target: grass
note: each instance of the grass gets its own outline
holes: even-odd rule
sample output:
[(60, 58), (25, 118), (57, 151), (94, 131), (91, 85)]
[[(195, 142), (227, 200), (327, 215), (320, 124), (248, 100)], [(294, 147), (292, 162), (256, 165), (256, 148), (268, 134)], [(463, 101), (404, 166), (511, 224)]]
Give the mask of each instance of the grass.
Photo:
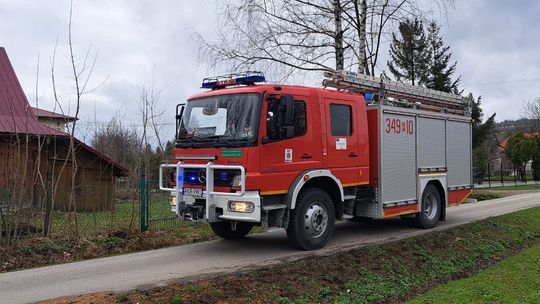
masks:
[(488, 189), (493, 190), (540, 190), (540, 184), (530, 184), (526, 185), (517, 185), (507, 186), (491, 187)]
[[(534, 208), (464, 225), (447, 230), (384, 244), (370, 246), (341, 253), (334, 253), (330, 256), (317, 256), (253, 271), (243, 274), (235, 274), (184, 284), (173, 284), (144, 291), (135, 291), (128, 294), (128, 303), (166, 303), (177, 302), (179, 298), (184, 303), (380, 303), (402, 303), (438, 285), (457, 279), (474, 275), (480, 270), (506, 258), (525, 248), (540, 243), (540, 208)], [(360, 229), (367, 224), (358, 224)], [(117, 299), (111, 298), (112, 303)]]
[[(168, 218), (173, 220), (162, 222), (158, 221), (150, 225), (151, 231), (143, 233), (138, 232), (139, 220), (139, 205), (131, 202), (124, 202), (117, 204), (115, 211), (89, 212), (81, 212), (77, 214), (79, 232), (78, 236), (74, 235), (72, 214), (59, 212), (54, 212), (51, 232), (48, 237), (42, 237), (38, 234), (19, 239), (16, 243), (6, 246), (0, 246), (0, 272), (9, 271), (94, 258), (187, 244), (215, 239), (217, 238), (208, 224), (200, 224), (174, 219), (174, 213), (170, 211), (169, 196), (162, 194), (156, 194), (151, 198), (150, 209), (150, 220)], [(43, 226), (38, 215), (32, 224), (38, 227)], [(261, 227), (254, 227), (252, 233), (262, 233)]]
[(488, 190), (478, 189), (474, 189), (470, 196), (468, 197), (476, 199), (479, 201), (494, 199), (504, 197), (499, 193)]
[[(511, 175), (507, 175), (503, 176), (503, 181), (508, 182), (513, 182), (517, 180), (519, 182), (520, 180), (518, 175), (517, 179), (515, 176)], [(492, 182), (500, 182), (501, 180), (501, 176), (491, 176), (489, 179)], [(534, 182), (534, 179), (532, 175), (527, 175), (526, 179), (527, 179), (528, 182)], [(483, 181), (487, 183), (488, 181), (488, 177), (484, 175), (483, 180)]]
[[(81, 212), (77, 214), (77, 219), (79, 231), (78, 235), (74, 234), (74, 224), (73, 214), (54, 211), (50, 236), (42, 237), (39, 233), (21, 238), (12, 244), (0, 247), (0, 272), (17, 270), (34, 267), (126, 253), (159, 248), (215, 239), (215, 235), (208, 224), (196, 224), (191, 222), (175, 220), (168, 222), (174, 224), (158, 231), (138, 232), (139, 220), (139, 203), (123, 202), (116, 205), (115, 211), (87, 212)], [(175, 216), (171, 211), (167, 195), (155, 195), (150, 204), (150, 218), (170, 218)], [(38, 214), (33, 217), (30, 223), (36, 227), (42, 227), (42, 217)], [(255, 232), (261, 231), (255, 228)]]
[[(131, 201), (121, 201), (115, 205), (115, 209), (110, 211), (77, 212), (77, 221), (78, 235), (82, 237), (91, 237), (101, 235), (119, 230), (133, 230), (138, 229), (140, 217), (139, 203)], [(54, 211), (52, 214), (52, 221), (50, 233), (50, 237), (59, 237), (68, 234), (75, 234), (75, 218), (74, 213), (68, 212)], [(168, 195), (162, 193), (158, 193), (151, 196), (149, 207), (150, 215), (150, 219), (165, 218), (172, 218), (174, 215), (170, 208)], [(30, 223), (35, 226), (41, 228), (43, 225), (43, 215), (41, 212), (30, 215)], [(177, 221), (175, 224), (180, 224), (181, 228), (186, 228), (190, 226)]]
[(480, 271), (480, 273), (469, 278), (453, 281), (447, 284), (442, 285), (411, 301), (409, 303), (413, 304), (430, 303), (448, 303), (449, 298), (455, 303), (540, 303), (540, 244), (539, 244), (513, 257), (507, 259), (495, 265)]

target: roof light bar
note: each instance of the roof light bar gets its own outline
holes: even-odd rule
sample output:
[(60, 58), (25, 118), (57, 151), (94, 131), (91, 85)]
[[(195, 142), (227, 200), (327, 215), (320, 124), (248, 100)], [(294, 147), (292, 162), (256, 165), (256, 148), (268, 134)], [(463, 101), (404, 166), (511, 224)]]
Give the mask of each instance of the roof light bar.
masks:
[(204, 78), (202, 83), (201, 88), (210, 89), (218, 89), (223, 88), (228, 86), (243, 85), (252, 85), (258, 82), (266, 82), (265, 77), (263, 73), (258, 71), (249, 71), (241, 73), (235, 73), (227, 75), (205, 78)]

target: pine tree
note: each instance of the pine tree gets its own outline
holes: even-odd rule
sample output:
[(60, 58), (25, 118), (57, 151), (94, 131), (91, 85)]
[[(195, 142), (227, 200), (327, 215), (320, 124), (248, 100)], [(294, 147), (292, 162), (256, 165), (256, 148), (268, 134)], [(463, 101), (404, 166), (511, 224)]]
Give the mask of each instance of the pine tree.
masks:
[(427, 76), (425, 83), (426, 87), (436, 90), (458, 94), (458, 86), (460, 79), (460, 77), (452, 81), (452, 75), (455, 73), (457, 61), (450, 65), (450, 59), (452, 54), (449, 46), (445, 46), (442, 38), (440, 34), (440, 26), (435, 21), (431, 21), (428, 27), (428, 34), (427, 39), (429, 47), (430, 59)]
[(390, 46), (390, 59), (387, 63), (389, 70), (398, 81), (410, 81), (412, 85), (419, 85), (424, 84), (427, 78), (427, 72), (429, 61), (429, 57), (428, 44), (421, 21), (417, 19), (413, 20), (408, 19), (399, 23), (399, 38), (394, 32), (392, 35), (392, 43)]
[(495, 130), (495, 114), (491, 115), (484, 123), (483, 120), (483, 111), (481, 107), (482, 98), (480, 95), (476, 100), (471, 92), (465, 99), (467, 110), (471, 113), (472, 131), (472, 144), (473, 148), (481, 146)]
[(483, 112), (481, 106), (482, 99), (480, 95), (476, 100), (471, 92), (465, 99), (468, 111), (471, 113), (472, 133), (473, 162), (474, 166), (480, 168), (482, 172), (486, 172), (488, 161), (487, 157), (490, 143), (495, 131), (495, 114), (492, 115), (483, 123)]

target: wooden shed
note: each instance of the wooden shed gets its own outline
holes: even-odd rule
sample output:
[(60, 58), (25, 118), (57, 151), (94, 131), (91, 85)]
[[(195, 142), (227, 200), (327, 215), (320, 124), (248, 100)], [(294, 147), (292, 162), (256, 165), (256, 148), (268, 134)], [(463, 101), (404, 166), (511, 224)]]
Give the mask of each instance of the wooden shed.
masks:
[[(115, 179), (128, 173), (126, 168), (76, 138), (72, 138), (60, 128), (52, 128), (38, 121), (37, 113), (43, 113), (55, 117), (66, 117), (59, 114), (30, 107), (28, 102), (4, 48), (0, 48), (0, 203), (17, 201), (17, 205), (27, 207), (42, 207), (46, 204), (55, 209), (62, 210), (76, 209), (81, 211), (109, 210), (114, 208)], [(68, 152), (72, 142), (76, 158), (75, 167)]]

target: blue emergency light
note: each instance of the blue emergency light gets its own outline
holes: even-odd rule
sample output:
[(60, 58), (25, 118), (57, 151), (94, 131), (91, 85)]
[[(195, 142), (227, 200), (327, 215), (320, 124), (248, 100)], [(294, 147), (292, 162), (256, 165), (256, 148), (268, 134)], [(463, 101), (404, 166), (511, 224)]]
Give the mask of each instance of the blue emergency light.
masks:
[(372, 93), (364, 93), (365, 102), (368, 103), (369, 103), (373, 102), (374, 96), (374, 94)]
[(223, 88), (228, 86), (245, 85), (252, 85), (258, 82), (266, 82), (265, 77), (262, 72), (254, 71), (249, 71), (242, 73), (235, 73), (227, 75), (205, 78), (204, 78), (202, 83), (201, 88), (210, 89), (218, 89)]

